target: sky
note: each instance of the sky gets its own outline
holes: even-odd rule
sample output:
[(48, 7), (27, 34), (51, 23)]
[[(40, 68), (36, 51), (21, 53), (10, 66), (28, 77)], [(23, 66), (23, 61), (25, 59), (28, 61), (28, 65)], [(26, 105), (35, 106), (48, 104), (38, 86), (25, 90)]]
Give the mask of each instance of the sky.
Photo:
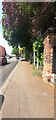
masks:
[[(7, 54), (11, 55), (12, 51), (12, 46), (9, 46), (7, 41), (3, 38), (2, 25), (2, 23), (0, 23), (0, 46), (1, 44), (4, 48), (5, 46), (6, 52)], [(2, 0), (0, 0), (0, 22), (2, 18)]]

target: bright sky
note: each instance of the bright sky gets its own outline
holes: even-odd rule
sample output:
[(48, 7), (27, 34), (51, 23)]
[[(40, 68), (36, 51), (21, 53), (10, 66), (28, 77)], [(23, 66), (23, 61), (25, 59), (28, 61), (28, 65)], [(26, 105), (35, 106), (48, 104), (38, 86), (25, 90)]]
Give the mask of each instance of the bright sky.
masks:
[[(6, 53), (10, 55), (12, 51), (12, 46), (9, 47), (8, 43), (3, 37), (2, 27), (2, 23), (0, 23), (0, 46), (1, 44), (4, 48), (5, 46), (6, 52)], [(1, 1), (3, 0), (0, 0), (0, 22), (2, 18), (2, 2)]]

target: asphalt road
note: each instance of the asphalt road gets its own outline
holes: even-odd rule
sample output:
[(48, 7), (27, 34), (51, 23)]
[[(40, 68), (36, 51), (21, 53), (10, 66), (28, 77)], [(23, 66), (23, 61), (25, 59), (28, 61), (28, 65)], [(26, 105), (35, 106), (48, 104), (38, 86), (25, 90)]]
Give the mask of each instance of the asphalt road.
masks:
[(10, 63), (9, 61), (7, 65), (0, 66), (0, 87), (8, 77), (17, 64), (19, 62), (17, 61), (10, 61)]

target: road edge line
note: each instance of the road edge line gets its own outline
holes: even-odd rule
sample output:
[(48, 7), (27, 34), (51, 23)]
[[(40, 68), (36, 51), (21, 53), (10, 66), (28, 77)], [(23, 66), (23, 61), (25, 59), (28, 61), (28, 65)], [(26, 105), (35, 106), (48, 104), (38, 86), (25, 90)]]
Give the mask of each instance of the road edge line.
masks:
[(20, 62), (17, 63), (17, 64), (8, 77), (4, 83), (1, 87), (0, 92), (0, 94), (3, 94), (4, 95), (8, 87), (8, 85), (11, 81), (13, 75), (18, 66)]

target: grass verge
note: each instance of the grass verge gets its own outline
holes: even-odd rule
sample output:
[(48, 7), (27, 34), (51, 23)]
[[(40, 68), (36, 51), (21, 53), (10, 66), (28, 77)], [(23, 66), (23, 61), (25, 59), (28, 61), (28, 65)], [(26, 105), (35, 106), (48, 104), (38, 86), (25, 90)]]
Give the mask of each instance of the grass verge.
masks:
[(41, 68), (37, 69), (37, 67), (33, 65), (33, 75), (36, 76), (42, 76), (42, 69)]

